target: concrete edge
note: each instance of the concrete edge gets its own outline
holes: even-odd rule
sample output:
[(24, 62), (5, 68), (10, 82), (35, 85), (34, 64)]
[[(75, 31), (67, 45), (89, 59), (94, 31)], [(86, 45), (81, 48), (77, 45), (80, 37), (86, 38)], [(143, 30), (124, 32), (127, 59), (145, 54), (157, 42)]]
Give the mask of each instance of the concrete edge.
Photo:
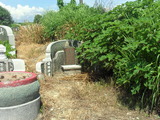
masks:
[(22, 104), (14, 106), (6, 107), (0, 107), (0, 110), (15, 109), (16, 108), (22, 107), (35, 102), (39, 100), (40, 100), (40, 95), (39, 97), (29, 102)]

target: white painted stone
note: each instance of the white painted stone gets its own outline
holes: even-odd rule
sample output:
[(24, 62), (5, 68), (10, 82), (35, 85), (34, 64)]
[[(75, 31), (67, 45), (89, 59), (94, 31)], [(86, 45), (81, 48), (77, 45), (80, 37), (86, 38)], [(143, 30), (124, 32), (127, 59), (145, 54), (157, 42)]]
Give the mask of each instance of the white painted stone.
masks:
[(40, 62), (36, 63), (36, 71), (40, 73), (42, 73), (42, 64), (44, 64), (44, 62)]
[(7, 59), (6, 54), (5, 56), (6, 48), (4, 45), (0, 44), (0, 59)]
[(12, 29), (10, 27), (2, 25), (0, 25), (0, 40), (5, 41), (5, 40), (9, 40), (9, 43), (13, 46), (15, 46), (15, 39)]
[(81, 65), (61, 65), (61, 68), (64, 70), (81, 70)]
[(13, 72), (14, 71), (25, 71), (25, 64), (24, 60), (20, 59), (12, 59), (13, 64), (14, 68)]
[[(2, 25), (0, 25), (0, 41), (4, 41), (8, 40), (10, 44), (12, 47), (13, 48), (15, 48), (15, 39), (12, 29), (10, 27)], [(12, 51), (11, 54), (14, 55), (17, 53), (14, 51)]]

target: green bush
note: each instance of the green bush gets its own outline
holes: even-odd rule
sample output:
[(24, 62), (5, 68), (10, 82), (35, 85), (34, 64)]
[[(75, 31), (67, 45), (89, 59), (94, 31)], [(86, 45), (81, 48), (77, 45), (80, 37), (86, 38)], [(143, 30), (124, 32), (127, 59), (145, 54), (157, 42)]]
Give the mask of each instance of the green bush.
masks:
[(88, 17), (83, 23), (73, 27), (66, 35), (67, 38), (84, 41), (83, 45), (76, 50), (79, 52), (79, 59), (81, 63), (85, 65), (89, 70), (94, 71), (98, 69), (105, 69), (106, 71), (113, 70), (115, 79), (118, 86), (122, 86), (124, 88), (133, 95), (136, 95), (137, 99), (141, 101), (141, 107), (149, 107), (152, 111), (152, 108), (158, 104), (158, 100), (160, 96), (159, 88), (160, 86), (160, 65), (159, 67), (160, 59), (160, 45), (159, 47), (160, 39), (160, 12), (160, 1), (143, 1), (138, 0), (140, 1), (128, 2), (117, 7), (105, 14)]
[(60, 10), (56, 12), (57, 11), (47, 11), (43, 16), (41, 20), (42, 25), (46, 28), (45, 29), (46, 36), (48, 36), (54, 39), (62, 39), (64, 37), (68, 30), (69, 30), (73, 29), (71, 28), (79, 24), (83, 23), (84, 20), (91, 16), (93, 16), (102, 12), (103, 11), (98, 10), (94, 8), (90, 8), (89, 6), (85, 5), (80, 5), (70, 4), (70, 3), (68, 4), (60, 9)]
[(5, 56), (6, 54), (7, 58), (11, 59), (12, 58), (16, 58), (16, 55), (13, 55), (9, 53), (16, 50), (13, 48), (12, 47), (9, 43), (9, 41), (5, 40), (7, 41), (0, 41), (0, 44), (4, 45), (6, 47), (6, 51)]

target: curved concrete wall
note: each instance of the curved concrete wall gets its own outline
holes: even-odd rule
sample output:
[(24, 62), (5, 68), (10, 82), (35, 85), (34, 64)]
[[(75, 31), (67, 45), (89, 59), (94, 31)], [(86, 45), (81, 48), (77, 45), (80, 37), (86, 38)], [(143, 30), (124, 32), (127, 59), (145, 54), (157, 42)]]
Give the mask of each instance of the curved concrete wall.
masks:
[(0, 107), (0, 120), (35, 120), (39, 112), (40, 108), (40, 97), (37, 98), (29, 102), (22, 104), (10, 107)]
[(2, 25), (0, 25), (0, 40), (5, 41), (3, 40), (8, 40), (11, 45), (14, 46), (15, 49), (15, 39), (12, 29), (10, 27)]
[(40, 86), (38, 81), (35, 81), (35, 82), (25, 85), (23, 85), (15, 87), (0, 88), (0, 107), (5, 107), (17, 105), (25, 103), (35, 99), (35, 98), (39, 97), (39, 88)]

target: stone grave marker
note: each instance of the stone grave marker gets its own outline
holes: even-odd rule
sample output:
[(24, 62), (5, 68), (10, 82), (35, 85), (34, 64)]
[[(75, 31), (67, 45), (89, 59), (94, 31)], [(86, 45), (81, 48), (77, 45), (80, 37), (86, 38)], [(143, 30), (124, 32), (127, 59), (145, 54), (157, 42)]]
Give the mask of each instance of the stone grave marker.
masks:
[[(66, 40), (60, 40), (53, 42), (48, 45), (46, 51), (46, 55), (45, 59), (43, 59), (40, 63), (39, 61), (36, 65), (36, 71), (42, 73), (46, 74), (47, 75), (52, 76), (57, 72), (63, 72), (62, 69), (62, 65), (66, 65), (67, 63), (67, 65), (74, 64), (74, 66), (72, 66), (72, 69), (74, 69), (76, 63), (77, 65), (75, 58), (75, 51), (74, 47), (78, 47), (79, 46), (79, 42), (78, 41)], [(67, 43), (67, 47), (66, 45)], [(69, 70), (68, 68), (67, 70)]]
[(15, 39), (12, 29), (9, 27), (8, 26), (0, 25), (0, 39), (1, 41), (5, 41), (8, 40), (11, 45), (15, 48)]
[[(1, 44), (0, 47), (0, 72), (5, 71), (25, 71), (25, 65), (24, 60), (20, 59), (9, 59), (5, 56), (6, 48), (6, 47)], [(12, 29), (10, 27), (2, 25), (0, 25), (0, 41), (9, 41), (9, 45), (10, 44), (12, 48), (15, 48), (15, 39)], [(16, 51), (11, 51), (10, 54), (15, 55), (16, 53)]]

